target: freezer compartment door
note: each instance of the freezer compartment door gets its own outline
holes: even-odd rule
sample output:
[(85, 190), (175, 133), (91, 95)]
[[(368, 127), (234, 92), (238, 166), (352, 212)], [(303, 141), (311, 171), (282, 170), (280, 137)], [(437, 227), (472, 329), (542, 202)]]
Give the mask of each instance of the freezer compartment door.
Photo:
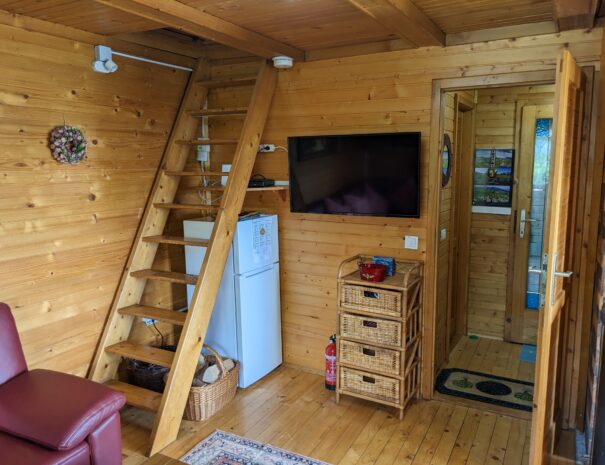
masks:
[(235, 255), (235, 274), (246, 274), (277, 262), (279, 261), (278, 228), (277, 215), (261, 215), (260, 217), (247, 220), (242, 220), (238, 222), (234, 241)]
[(282, 362), (282, 348), (280, 298), (279, 265), (275, 264), (252, 273), (245, 275), (236, 276), (236, 294), (238, 321), (239, 359), (241, 363), (239, 386), (244, 389), (263, 377), (279, 366)]

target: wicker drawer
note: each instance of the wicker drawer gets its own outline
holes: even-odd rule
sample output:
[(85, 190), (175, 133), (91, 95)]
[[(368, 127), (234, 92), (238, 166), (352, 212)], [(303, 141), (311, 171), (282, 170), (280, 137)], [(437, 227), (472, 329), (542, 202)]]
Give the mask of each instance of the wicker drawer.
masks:
[(401, 398), (400, 381), (395, 379), (367, 372), (344, 367), (340, 367), (339, 372), (339, 390), (362, 395), (373, 398), (398, 404)]
[(339, 339), (339, 356), (342, 363), (348, 364), (373, 371), (377, 371), (395, 376), (401, 375), (401, 352), (358, 343), (351, 341)]
[(375, 318), (359, 316), (345, 313), (341, 313), (339, 318), (340, 322), (340, 335), (343, 337), (380, 344), (398, 347), (402, 346), (402, 323), (397, 321), (386, 320)]
[(340, 306), (346, 308), (398, 317), (402, 316), (402, 292), (398, 291), (348, 284), (342, 284), (340, 292)]

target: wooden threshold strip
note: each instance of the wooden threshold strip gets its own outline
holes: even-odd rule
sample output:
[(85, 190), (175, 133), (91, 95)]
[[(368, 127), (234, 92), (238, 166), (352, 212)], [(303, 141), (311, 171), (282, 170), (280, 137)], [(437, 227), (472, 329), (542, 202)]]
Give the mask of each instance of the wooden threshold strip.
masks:
[(126, 396), (128, 404), (138, 408), (153, 412), (158, 410), (161, 402), (162, 394), (143, 388), (115, 380), (111, 380), (104, 384), (112, 389), (122, 393)]
[(155, 307), (142, 305), (130, 305), (132, 306), (125, 307), (118, 310), (120, 314), (152, 319), (180, 326), (184, 325), (187, 314), (183, 312)]
[(127, 358), (155, 364), (164, 367), (171, 368), (174, 357), (174, 352), (169, 351), (154, 347), (128, 342), (121, 342), (107, 347), (106, 352), (117, 354)]
[(155, 236), (149, 236), (141, 238), (144, 242), (177, 245), (182, 245), (206, 247), (210, 241), (206, 240), (175, 236), (157, 235)]
[(179, 284), (187, 284), (196, 285), (198, 276), (182, 273), (165, 271), (161, 271), (149, 269), (130, 272), (132, 277), (142, 278), (160, 281), (164, 281)]

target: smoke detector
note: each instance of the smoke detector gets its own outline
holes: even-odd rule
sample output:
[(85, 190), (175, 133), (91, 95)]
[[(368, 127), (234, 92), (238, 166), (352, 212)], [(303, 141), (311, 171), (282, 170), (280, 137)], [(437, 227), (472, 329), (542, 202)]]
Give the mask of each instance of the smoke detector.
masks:
[(286, 56), (276, 56), (272, 58), (273, 62), (275, 68), (280, 69), (289, 69), (293, 67), (294, 60), (290, 57)]
[(112, 73), (118, 70), (118, 66), (112, 59), (112, 51), (110, 47), (98, 45), (99, 46), (95, 46), (95, 58), (92, 64), (92, 68), (95, 72), (104, 73)]

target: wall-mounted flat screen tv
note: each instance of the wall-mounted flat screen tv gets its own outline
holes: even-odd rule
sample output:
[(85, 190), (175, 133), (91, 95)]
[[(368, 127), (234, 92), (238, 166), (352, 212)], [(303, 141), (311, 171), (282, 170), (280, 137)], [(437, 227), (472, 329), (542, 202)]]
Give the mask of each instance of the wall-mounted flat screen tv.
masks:
[(420, 170), (421, 134), (417, 132), (402, 133), (289, 137), (288, 142), (291, 201), (291, 211), (306, 213), (419, 218), (420, 214)]

